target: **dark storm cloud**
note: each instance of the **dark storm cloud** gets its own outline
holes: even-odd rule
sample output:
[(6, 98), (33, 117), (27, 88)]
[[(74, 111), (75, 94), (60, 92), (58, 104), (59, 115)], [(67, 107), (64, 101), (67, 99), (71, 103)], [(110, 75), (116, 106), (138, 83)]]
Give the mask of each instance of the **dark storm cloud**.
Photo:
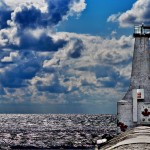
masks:
[[(40, 7), (40, 5), (33, 3), (20, 3), (17, 7), (11, 8), (10, 8), (4, 3), (1, 4), (2, 10), (0, 10), (0, 15), (2, 15), (0, 18), (1, 24), (1, 28), (5, 28), (5, 30), (4, 31), (0, 30), (0, 42), (1, 42), (0, 46), (2, 49), (6, 48), (18, 50), (25, 50), (46, 51), (58, 51), (59, 49), (64, 47), (67, 43), (67, 41), (62, 39), (58, 39), (57, 41), (54, 41), (52, 35), (47, 33), (48, 29), (53, 30), (59, 23), (65, 19), (70, 15), (77, 14), (81, 12), (84, 8), (80, 8), (76, 10), (76, 8), (72, 9), (73, 5), (77, 3), (85, 3), (78, 0), (45, 0), (45, 4), (47, 4), (47, 9), (46, 11), (46, 6), (44, 9)], [(75, 58), (76, 58), (80, 57), (83, 44), (79, 41), (78, 40), (75, 46), (74, 45), (74, 50), (70, 53), (70, 57)], [(36, 30), (37, 30), (40, 29), (40, 33), (37, 34), (39, 35), (35, 35)]]
[(75, 39), (75, 42), (72, 50), (69, 54), (70, 57), (75, 58), (79, 58), (81, 55), (82, 49), (83, 51), (84, 47), (83, 43), (81, 39)]
[(7, 23), (8, 22), (6, 21), (11, 19), (11, 12), (12, 12), (8, 6), (2, 1), (4, 0), (1, 0), (0, 3), (0, 29), (4, 29), (4, 28), (8, 27)]
[(56, 51), (60, 48), (64, 47), (67, 43), (67, 41), (63, 40), (59, 40), (55, 42), (54, 41), (52, 37), (45, 35), (47, 34), (42, 34), (41, 36), (37, 38), (33, 36), (28, 34), (24, 34), (23, 36), (22, 34), (20, 41), (20, 45), (17, 47), (15, 48), (19, 49), (23, 49), (23, 50), (27, 49), (31, 50), (44, 51)]
[[(54, 41), (51, 35), (47, 35), (47, 32), (43, 30), (43, 32), (39, 34), (41, 35), (35, 37), (32, 32), (27, 32), (28, 29), (32, 29), (33, 32), (35, 30), (33, 29), (41, 28), (45, 29), (47, 27), (53, 27), (63, 20), (63, 17), (66, 16), (69, 10), (70, 5), (73, 0), (59, 0), (57, 1), (49, 0), (45, 2), (48, 4), (48, 11), (46, 12), (42, 12), (40, 8), (37, 7), (32, 4), (27, 3), (22, 5), (17, 9), (13, 12), (11, 14), (11, 11), (5, 12), (4, 10), (0, 11), (0, 15), (3, 14), (3, 17), (1, 17), (0, 21), (2, 20), (3, 23), (1, 23), (1, 28), (5, 28), (8, 27), (7, 23), (8, 20), (10, 20), (10, 14), (11, 16), (11, 20), (8, 24), (11, 25), (15, 26), (15, 24), (17, 28), (16, 33), (12, 33), (15, 34), (9, 36), (7, 31), (3, 32), (1, 32), (1, 37), (2, 41), (5, 41), (1, 45), (2, 48), (7, 48), (21, 50), (26, 50), (47, 51), (56, 51), (60, 48), (64, 47), (67, 43), (67, 41), (60, 39), (56, 41)], [(11, 42), (9, 38), (13, 36), (15, 38), (19, 38), (19, 44), (14, 42)], [(76, 57), (81, 54), (78, 53), (80, 52), (76, 52), (72, 54), (72, 57)]]
[(10, 20), (11, 16), (11, 11), (9, 10), (0, 10), (0, 29), (3, 29), (8, 27), (7, 22), (7, 20)]
[(46, 33), (42, 33), (39, 37), (36, 37), (29, 33), (26, 33), (26, 31), (21, 31), (17, 33), (17, 37), (20, 37), (20, 41), (19, 44), (13, 43), (9, 42), (9, 38), (7, 34), (6, 36), (6, 33), (3, 33), (2, 36), (3, 40), (8, 40), (8, 44), (2, 45), (0, 45), (1, 49), (6, 48), (17, 50), (21, 50), (19, 51), (26, 50), (43, 51), (58, 51), (59, 49), (64, 47), (68, 42), (68, 41), (61, 39), (56, 40), (58, 41), (54, 41), (54, 40), (50, 35), (49, 37)]
[(12, 12), (8, 6), (2, 1), (4, 0), (1, 0), (0, 3), (0, 29), (4, 29), (4, 28), (8, 27), (7, 23), (8, 22), (6, 21), (11, 19), (11, 12)]
[(19, 24), (22, 29), (27, 28), (36, 28), (41, 24), (42, 14), (41, 10), (36, 8), (35, 6), (31, 5), (30, 7), (28, 6), (22, 6), (21, 8), (22, 10), (15, 13), (15, 17), (13, 18), (15, 23)]
[(59, 84), (52, 84), (54, 85), (46, 86), (37, 86), (37, 89), (40, 91), (46, 91), (52, 93), (66, 93), (67, 92), (67, 88)]
[(62, 0), (64, 1), (60, 0), (46, 0), (46, 1), (48, 4), (48, 10), (50, 15), (49, 18), (49, 23), (53, 24), (53, 25), (57, 24), (62, 20), (64, 16), (66, 16), (70, 8), (69, 8), (70, 6), (69, 5), (74, 1), (72, 0)]
[(5, 73), (0, 74), (0, 82), (2, 86), (3, 84), (3, 87), (15, 88), (19, 88), (27, 85), (23, 82), (26, 79), (32, 79), (39, 70), (40, 68), (39, 64), (35, 61), (34, 60), (30, 60), (30, 62), (26, 62), (22, 64), (20, 64), (16, 67), (12, 67), (11, 69), (4, 72)]
[(45, 0), (48, 6), (48, 8), (47, 12), (42, 12), (40, 8), (37, 8), (36, 6), (29, 4), (31, 5), (23, 5), (19, 8), (22, 9), (14, 12), (14, 16), (12, 18), (13, 21), (23, 29), (26, 28), (35, 28), (42, 27), (42, 28), (55, 26), (56, 25), (61, 21), (63, 20), (64, 16), (67, 16), (69, 11), (70, 11), (70, 6), (73, 2), (74, 1), (79, 1), (77, 0)]

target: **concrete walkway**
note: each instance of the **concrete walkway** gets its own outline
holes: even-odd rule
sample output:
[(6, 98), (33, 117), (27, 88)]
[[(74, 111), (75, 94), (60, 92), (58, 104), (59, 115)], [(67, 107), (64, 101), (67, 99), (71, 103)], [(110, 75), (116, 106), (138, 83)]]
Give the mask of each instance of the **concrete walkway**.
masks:
[(131, 130), (127, 131), (126, 132), (121, 134), (117, 136), (106, 144), (106, 145), (100, 148), (100, 150), (150, 150), (150, 127), (144, 126), (138, 126), (140, 127), (136, 127)]

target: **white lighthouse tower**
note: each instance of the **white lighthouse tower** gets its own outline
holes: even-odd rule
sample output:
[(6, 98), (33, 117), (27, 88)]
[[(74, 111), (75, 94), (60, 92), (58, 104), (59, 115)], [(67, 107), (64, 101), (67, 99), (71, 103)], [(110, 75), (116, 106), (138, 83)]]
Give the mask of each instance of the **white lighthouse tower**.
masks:
[(130, 86), (127, 92), (123, 98), (124, 99), (120, 100), (117, 104), (117, 109), (118, 124), (117, 122), (118, 128), (118, 133), (123, 132), (134, 127), (141, 125), (145, 125), (150, 126), (150, 49), (149, 45), (150, 31), (150, 26), (146, 26), (142, 25), (140, 26), (135, 26), (134, 34), (133, 35), (135, 39), (134, 49), (132, 65), (132, 69)]

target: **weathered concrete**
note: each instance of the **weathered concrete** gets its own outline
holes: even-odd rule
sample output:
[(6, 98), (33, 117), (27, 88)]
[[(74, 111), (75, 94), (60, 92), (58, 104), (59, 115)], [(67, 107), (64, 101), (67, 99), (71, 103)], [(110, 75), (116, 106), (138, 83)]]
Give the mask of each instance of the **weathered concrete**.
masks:
[(128, 90), (123, 99), (124, 100), (128, 100), (126, 101), (132, 102), (132, 89), (140, 89), (138, 88), (144, 89), (145, 98), (144, 99), (145, 102), (150, 102), (150, 55), (149, 38), (147, 37), (136, 37), (135, 40), (134, 51), (132, 65), (131, 81), (130, 86)]
[[(149, 42), (150, 34), (147, 34), (147, 29), (149, 29), (150, 31), (150, 27), (142, 25), (137, 28), (138, 29), (138, 33), (136, 33), (135, 40), (133, 57), (131, 79), (129, 88), (122, 100), (117, 103), (117, 107), (118, 127), (118, 133), (123, 132), (127, 130), (137, 126), (138, 125), (150, 125), (150, 47)], [(141, 94), (142, 92), (142, 96), (141, 98)]]
[(126, 149), (130, 150), (137, 149), (143, 150), (147, 149), (145, 150), (150, 150), (150, 127), (144, 126), (138, 126), (140, 127), (136, 127), (128, 131), (117, 136), (106, 144), (106, 145), (100, 148), (102, 150), (128, 150)]
[(118, 133), (119, 133), (124, 130), (124, 131), (131, 126), (131, 127), (134, 126), (132, 118), (133, 118), (131, 114), (132, 114), (132, 103), (129, 102), (124, 100), (122, 100), (118, 102), (117, 105), (117, 110), (118, 108), (117, 113), (118, 111), (117, 117), (118, 121), (119, 119), (118, 123), (123, 123), (126, 128), (122, 126), (122, 127), (118, 125)]

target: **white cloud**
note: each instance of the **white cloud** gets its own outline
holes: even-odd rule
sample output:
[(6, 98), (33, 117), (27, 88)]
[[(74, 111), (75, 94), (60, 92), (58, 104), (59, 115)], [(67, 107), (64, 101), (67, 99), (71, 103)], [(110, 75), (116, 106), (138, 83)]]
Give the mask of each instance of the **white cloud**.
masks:
[(54, 78), (55, 78), (53, 74), (46, 74), (46, 73), (41, 77), (35, 76), (31, 81), (32, 85), (39, 85), (37, 84), (44, 86), (48, 86), (52, 84), (54, 80)]
[[(43, 13), (41, 9), (48, 5), (43, 1), (36, 0), (4, 0), (14, 11), (11, 16), (11, 21), (6, 21), (10, 26), (9, 28), (0, 30), (0, 44), (6, 48), (1, 50), (4, 51), (7, 47), (10, 52), (1, 56), (0, 81), (0, 86), (5, 88), (6, 95), (2, 97), (11, 101), (16, 100), (16, 102), (27, 101), (35, 102), (66, 103), (70, 101), (85, 103), (86, 102), (93, 102), (92, 100), (101, 102), (106, 99), (109, 100), (118, 100), (122, 93), (119, 93), (120, 86), (124, 88), (124, 84), (120, 78), (124, 78), (128, 80), (130, 76), (131, 64), (131, 60), (133, 49), (133, 37), (122, 36), (116, 40), (115, 36), (110, 39), (105, 39), (99, 36), (94, 36), (83, 34), (69, 33), (61, 32), (55, 33), (47, 28), (28, 29), (28, 26), (23, 30), (16, 25), (15, 19), (15, 15), (22, 10), (22, 3), (27, 2), (36, 2), (35, 7)], [(21, 36), (25, 33), (22, 31), (25, 31), (26, 35), (30, 35), (37, 39), (43, 34), (50, 38), (54, 39), (54, 43), (60, 40), (64, 40), (67, 44), (56, 51), (50, 52), (34, 51), (31, 49), (11, 49), (11, 45), (19, 45)], [(70, 15), (79, 14), (86, 8), (85, 0), (78, 1), (74, 1), (71, 6), (69, 13), (61, 20), (66, 19)], [(13, 62), (13, 64), (6, 66), (5, 62)], [(115, 16), (110, 19), (108, 21), (115, 21)], [(31, 38), (25, 35), (24, 41)], [(34, 4), (29, 4), (26, 8), (30, 8)], [(9, 83), (11, 79), (14, 84)], [(19, 86), (15, 87), (15, 82)], [(56, 23), (54, 26), (59, 24)], [(8, 78), (5, 80), (1, 80), (3, 79)]]
[[(69, 91), (73, 91), (71, 95), (75, 95), (79, 98), (79, 94), (82, 98), (86, 97), (89, 102), (92, 94), (93, 97), (102, 97), (99, 99), (110, 99), (112, 96), (114, 100), (120, 98), (122, 93), (120, 91), (121, 88), (125, 89), (128, 87), (125, 87), (127, 81), (129, 81), (131, 73), (131, 64), (133, 49), (134, 41), (132, 37), (122, 36), (118, 39), (114, 38), (110, 39), (105, 39), (101, 37), (81, 34), (69, 33), (63, 33), (61, 32), (54, 35), (59, 37), (71, 41), (64, 48), (54, 54), (53, 58), (49, 60), (44, 60), (43, 67), (49, 69), (53, 67), (58, 69), (60, 73), (60, 77), (61, 83), (65, 86), (67, 86)], [(74, 39), (82, 39), (84, 47), (81, 57), (75, 59), (71, 59), (68, 54), (73, 48), (73, 43)], [(104, 93), (109, 90), (109, 94), (105, 95)], [(106, 87), (111, 85), (115, 87)], [(121, 81), (123, 77), (125, 81)], [(114, 82), (114, 86), (110, 84)], [(64, 83), (64, 78), (66, 80)], [(88, 98), (85, 96), (88, 95)], [(59, 64), (58, 62), (59, 59)]]
[[(64, 103), (68, 103), (68, 98), (74, 97), (74, 102), (86, 102), (81, 100), (86, 99), (87, 103), (94, 102), (90, 100), (92, 99), (96, 102), (102, 102), (105, 98), (108, 101), (113, 98), (114, 101), (122, 98), (124, 94), (120, 92), (120, 88), (128, 88), (124, 86), (124, 82), (130, 78), (131, 68), (131, 61), (133, 49), (133, 37), (122, 36), (117, 39), (113, 37), (110, 39), (105, 39), (101, 37), (97, 36), (93, 36), (84, 34), (68, 33), (64, 32), (59, 32), (53, 35), (55, 40), (62, 39), (69, 41), (67, 45), (58, 51), (52, 54), (49, 52), (32, 52), (34, 54), (29, 54), (30, 52), (25, 52), (25, 54), (14, 52), (10, 52), (10, 55), (2, 58), (2, 62), (14, 61), (13, 66), (18, 66), (21, 62), (21, 66), (26, 65), (27, 61), (28, 68), (32, 67), (32, 69), (37, 66), (32, 65), (32, 60), (37, 61), (38, 65), (39, 63), (43, 64), (38, 70), (36, 74), (30, 79), (23, 79), (26, 86), (25, 88), (23, 87), (18, 88), (13, 92), (13, 98), (18, 101), (29, 99), (34, 102)], [(71, 58), (70, 53), (74, 49), (76, 40), (79, 44), (82, 40), (83, 48), (82, 46), (81, 56), (76, 58)], [(63, 88), (68, 92), (67, 94), (60, 91), (59, 93), (51, 93), (48, 88), (55, 88), (55, 85), (60, 90), (58, 87)], [(10, 65), (9, 68), (3, 67), (5, 68), (1, 69), (3, 74), (8, 70), (12, 70)], [(8, 90), (8, 87), (6, 87), (8, 98), (12, 93)], [(121, 81), (123, 77), (125, 81)], [(39, 90), (40, 87), (43, 90)], [(18, 70), (21, 71), (21, 69)]]
[(116, 14), (112, 14), (112, 15), (108, 17), (107, 22), (117, 22), (118, 17), (122, 14), (120, 13)]
[(9, 48), (9, 45), (14, 44), (14, 45), (18, 45), (19, 43), (19, 38), (16, 36), (17, 32), (17, 28), (15, 27), (11, 28), (3, 29), (0, 30), (0, 47), (1, 47)]
[(22, 5), (24, 3), (32, 3), (40, 5), (41, 7), (45, 7), (46, 3), (45, 5), (45, 0), (2, 0), (12, 9), (14, 9), (20, 5)]
[(127, 12), (122, 13), (114, 14), (109, 17), (107, 21), (115, 22), (119, 22), (119, 25), (122, 27), (132, 27), (133, 25), (145, 23), (146, 24), (150, 24), (150, 0), (137, 0), (133, 5), (133, 7), (129, 10), (125, 11)]
[(17, 61), (18, 57), (19, 57), (19, 53), (17, 52), (10, 52), (10, 56), (7, 56), (2, 59), (1, 58), (1, 62), (10, 62)]
[(74, 13), (79, 13), (83, 11), (86, 7), (86, 5), (85, 0), (80, 0), (80, 4), (78, 1), (74, 1), (71, 5), (71, 12), (73, 13), (76, 12)]
[[(61, 33), (57, 33), (57, 37), (58, 36), (63, 39), (69, 40), (70, 41), (66, 47), (65, 47), (61, 50), (55, 53), (54, 58), (60, 59), (60, 61), (66, 61), (68, 58), (68, 53), (73, 49), (74, 39), (81, 39), (83, 43), (84, 47), (84, 49), (82, 52), (82, 59), (78, 59), (78, 61), (74, 60), (74, 65), (82, 66), (87, 65), (85, 66), (92, 65), (99, 63), (103, 64), (111, 63), (115, 64), (116, 63), (120, 63), (125, 60), (129, 59), (132, 55), (133, 47), (133, 39), (131, 36), (127, 37), (126, 36), (122, 36), (118, 39), (114, 38), (114, 37), (111, 39), (103, 39), (102, 37), (96, 36), (87, 35), (81, 34), (69, 33), (65, 33), (59, 32)], [(43, 64), (45, 65), (49, 62), (47, 61)], [(52, 60), (49, 61), (52, 62)]]

